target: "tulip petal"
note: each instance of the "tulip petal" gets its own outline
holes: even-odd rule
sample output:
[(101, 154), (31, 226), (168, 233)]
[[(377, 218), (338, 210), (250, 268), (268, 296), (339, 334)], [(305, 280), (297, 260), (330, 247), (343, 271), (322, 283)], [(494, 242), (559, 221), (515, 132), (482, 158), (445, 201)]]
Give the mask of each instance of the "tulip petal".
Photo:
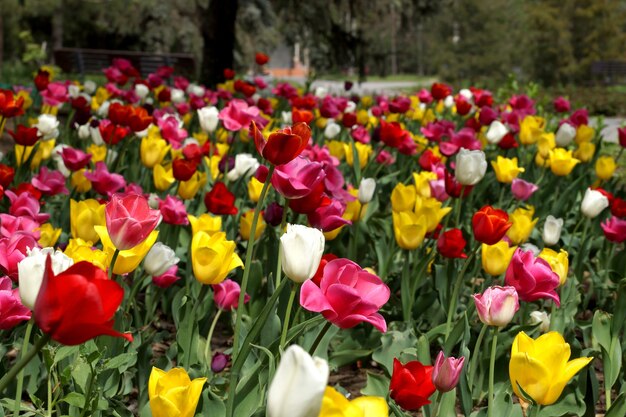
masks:
[(544, 399), (549, 391), (551, 385), (553, 376), (549, 370), (542, 363), (531, 357), (526, 352), (523, 352), (512, 355), (509, 365), (509, 372), (512, 386), (515, 393), (519, 398), (524, 398), (519, 390), (518, 385), (536, 402), (540, 404), (545, 405)]
[(180, 412), (176, 405), (166, 398), (164, 397), (158, 396), (150, 399), (150, 406), (152, 413), (152, 417), (169, 417), (176, 416), (180, 415)]
[(545, 404), (553, 404), (558, 400), (565, 386), (579, 371), (590, 363), (594, 359), (590, 357), (581, 357), (573, 360), (567, 363), (564, 369), (559, 374), (555, 374), (555, 377), (549, 391), (544, 398)]
[(383, 417), (388, 416), (389, 412), (387, 402), (384, 398), (380, 397), (368, 396), (362, 396), (364, 397), (359, 397), (353, 400), (351, 403), (357, 406), (361, 409), (363, 413), (363, 417)]

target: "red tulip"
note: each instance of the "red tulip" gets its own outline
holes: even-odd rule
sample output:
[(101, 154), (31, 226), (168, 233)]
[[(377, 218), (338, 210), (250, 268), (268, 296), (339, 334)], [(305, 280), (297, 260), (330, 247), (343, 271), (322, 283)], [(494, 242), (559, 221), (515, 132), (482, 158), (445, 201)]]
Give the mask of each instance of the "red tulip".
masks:
[(140, 132), (148, 128), (148, 126), (152, 123), (153, 117), (147, 113), (149, 112), (144, 108), (142, 107), (132, 108), (132, 113), (128, 117), (128, 125), (133, 132)]
[(380, 122), (380, 128), (379, 135), (382, 142), (386, 145), (393, 148), (397, 148), (405, 141), (405, 137), (409, 134), (402, 128), (398, 122), (394, 122), (388, 123), (381, 119)]
[(262, 66), (269, 62), (269, 58), (266, 54), (259, 52), (258, 51), (255, 55), (255, 59), (256, 63), (260, 66)]
[(50, 82), (50, 74), (48, 71), (42, 70), (40, 69), (34, 79), (34, 83), (38, 91), (43, 91), (47, 89), (48, 85)]
[(13, 138), (16, 144), (23, 146), (32, 146), (36, 143), (39, 138), (39, 132), (37, 128), (33, 127), (29, 128), (21, 124), (17, 126), (16, 131), (7, 131)]
[(626, 147), (626, 127), (616, 129), (618, 130), (618, 138), (619, 142), (622, 147)]
[(227, 80), (229, 80), (233, 79), (235, 75), (235, 71), (229, 68), (225, 68), (223, 71), (224, 78)]
[(195, 174), (197, 167), (197, 163), (194, 161), (181, 158), (176, 158), (178, 159), (174, 159), (172, 164), (173, 174), (176, 180), (181, 181), (188, 181)]
[(462, 198), (467, 197), (473, 189), (473, 185), (466, 185), (464, 186), (457, 181), (456, 177), (447, 170), (446, 169), (444, 176), (444, 180), (445, 190), (448, 195), (454, 198), (460, 198), (462, 193)]
[(394, 363), (390, 386), (390, 396), (400, 406), (404, 409), (410, 411), (417, 410), (425, 405), (430, 404), (429, 397), (434, 393), (436, 389), (432, 381), (433, 366), (426, 366), (418, 361), (411, 361), (404, 365), (394, 357)]
[(263, 135), (253, 120), (250, 125), (250, 134), (254, 139), (255, 145), (259, 153), (273, 165), (277, 165), (286, 164), (300, 155), (307, 145), (311, 137), (311, 128), (305, 123), (296, 123), (292, 128), (288, 127), (278, 131), (271, 133), (267, 139)]
[(10, 184), (11, 184), (13, 180), (15, 175), (15, 171), (14, 168), (4, 164), (0, 164), (0, 185), (4, 188), (8, 188)]
[(456, 97), (455, 102), (456, 107), (457, 111), (457, 114), (464, 116), (468, 114), (472, 108), (472, 103), (468, 101), (465, 97), (459, 95), (459, 96)]
[(452, 92), (451, 88), (447, 85), (442, 83), (434, 83), (431, 87), (431, 93), (432, 97), (436, 100), (442, 100), (449, 96)]
[(313, 120), (314, 116), (312, 112), (307, 110), (300, 110), (293, 106), (292, 111), (292, 122), (295, 123), (303, 122), (308, 124)]
[(143, 195), (131, 194), (122, 197), (118, 194), (114, 194), (105, 209), (105, 214), (106, 226), (111, 240), (117, 249), (122, 250), (130, 249), (138, 245), (144, 241), (157, 226), (161, 220), (161, 215), (159, 210), (150, 209), (147, 199)]
[(488, 206), (484, 206), (479, 211), (475, 213), (472, 219), (472, 225), (475, 239), (480, 242), (489, 245), (495, 244), (501, 240), (512, 225), (509, 221), (508, 215), (505, 211)]
[(23, 106), (24, 98), (20, 96), (16, 101), (12, 91), (10, 90), (0, 89), (0, 117), (9, 118), (22, 115), (24, 112)]
[[(626, 200), (622, 199), (618, 197), (615, 197), (612, 202), (611, 205), (610, 209), (612, 214), (617, 217), (622, 218), (626, 218)], [(0, 178), (0, 184), (4, 184)], [(2, 175), (0, 172), (0, 177), (1, 179)]]
[(467, 255), (463, 252), (466, 245), (466, 243), (461, 230), (457, 228), (453, 228), (441, 234), (437, 241), (437, 249), (441, 255), (447, 258), (467, 258)]
[(210, 191), (205, 196), (204, 201), (208, 211), (213, 214), (235, 215), (238, 211), (234, 204), (235, 200), (235, 195), (228, 190), (225, 184), (221, 182), (217, 182)]
[(78, 345), (98, 336), (107, 335), (126, 338), (129, 342), (133, 340), (132, 335), (128, 333), (119, 333), (113, 329), (114, 316), (123, 299), (124, 291), (118, 283), (109, 279), (104, 271), (89, 262), (83, 261), (56, 275), (52, 269), (51, 258), (48, 257), (41, 287), (35, 304), (34, 315), (37, 325), (54, 340), (65, 345)]

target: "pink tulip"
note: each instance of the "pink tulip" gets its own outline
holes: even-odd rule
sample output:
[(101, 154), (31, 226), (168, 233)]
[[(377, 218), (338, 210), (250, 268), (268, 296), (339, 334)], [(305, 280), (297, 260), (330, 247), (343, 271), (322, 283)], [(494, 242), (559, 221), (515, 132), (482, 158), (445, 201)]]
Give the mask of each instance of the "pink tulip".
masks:
[(553, 101), (553, 105), (554, 109), (557, 113), (565, 113), (570, 111), (570, 102), (566, 99), (563, 97), (558, 97)]
[(180, 149), (184, 140), (188, 137), (188, 132), (180, 126), (183, 124), (175, 117), (170, 115), (169, 116), (165, 116), (157, 120), (157, 124), (160, 130), (162, 137), (166, 140), (171, 144), (173, 149)]
[(51, 196), (59, 194), (70, 194), (66, 186), (66, 179), (60, 171), (51, 171), (45, 166), (40, 169), (38, 174), (31, 179), (31, 184), (45, 195)]
[(45, 213), (40, 213), (40, 204), (37, 198), (28, 192), (23, 192), (17, 196), (14, 192), (6, 189), (5, 194), (8, 198), (10, 202), (9, 213), (14, 216), (19, 217), (23, 216), (28, 217), (41, 224), (46, 222), (49, 218), (51, 214)]
[(118, 250), (123, 250), (130, 249), (138, 245), (146, 239), (149, 235), (157, 226), (161, 220), (161, 215), (159, 211), (150, 209), (147, 199), (141, 195), (131, 194), (126, 196), (113, 195), (111, 199), (107, 204), (105, 210), (105, 217), (107, 229), (112, 242)]
[(363, 322), (370, 323), (381, 332), (385, 332), (387, 328), (385, 320), (378, 311), (388, 300), (390, 296), (390, 290), (384, 282), (377, 276), (368, 272), (349, 259), (340, 258), (328, 262), (324, 268), (319, 286), (311, 280), (306, 280), (301, 289), (300, 303), (306, 310), (320, 313), (330, 322), (343, 329), (351, 328)]
[(474, 294), (473, 296), (478, 316), (483, 323), (491, 326), (504, 327), (512, 320), (519, 307), (519, 301), (518, 294), (515, 288), (510, 286), (505, 287), (493, 286), (488, 288), (481, 294)]
[(9, 276), (13, 281), (17, 282), (18, 278), (18, 263), (26, 257), (28, 249), (39, 247), (38, 243), (30, 233), (24, 232), (17, 232), (9, 237), (0, 239), (0, 266), (5, 274)]
[(345, 211), (346, 206), (338, 200), (325, 197), (321, 205), (307, 216), (308, 220), (312, 227), (318, 228), (326, 232), (334, 230), (344, 225), (351, 224), (351, 222), (342, 217)]
[(21, 322), (31, 319), (31, 313), (29, 309), (22, 305), (20, 298), (18, 289), (12, 289), (12, 283), (10, 278), (6, 277), (0, 277), (0, 330), (8, 330), (14, 327)]
[(517, 200), (524, 201), (528, 200), (539, 188), (538, 186), (534, 184), (521, 179), (516, 179), (512, 180), (511, 187), (511, 191), (513, 195)]
[(506, 284), (512, 286), (516, 289), (520, 299), (529, 302), (544, 298), (551, 299), (559, 306), (560, 300), (556, 290), (560, 283), (559, 277), (551, 268), (547, 261), (541, 258), (536, 258), (531, 251), (524, 251), (518, 248), (515, 252), (509, 265), (506, 272), (505, 279)]
[(443, 393), (448, 392), (454, 389), (458, 383), (464, 365), (465, 357), (456, 358), (452, 357), (446, 358), (443, 351), (440, 351), (435, 362), (432, 373), (432, 381), (438, 391)]
[(182, 200), (168, 194), (165, 199), (159, 201), (159, 209), (163, 217), (163, 221), (168, 224), (179, 225), (189, 225), (186, 208)]
[(9, 237), (18, 232), (24, 232), (32, 235), (35, 240), (39, 240), (40, 236), (40, 233), (37, 229), (41, 226), (38, 222), (27, 216), (21, 216), (17, 217), (9, 214), (0, 214), (0, 237)]
[[(241, 291), (238, 283), (229, 279), (225, 279), (221, 284), (212, 285), (214, 292), (214, 301), (220, 310), (231, 310), (238, 307), (238, 299)], [(248, 302), (250, 297), (247, 293), (244, 298), (244, 304)]]
[(96, 166), (94, 171), (84, 173), (85, 178), (91, 182), (93, 189), (101, 195), (110, 196), (122, 188), (126, 187), (126, 182), (123, 176), (119, 174), (109, 172), (105, 163), (101, 161), (96, 163)]
[(238, 99), (232, 99), (219, 113), (219, 118), (222, 122), (225, 128), (230, 131), (238, 131), (249, 126), (251, 121), (255, 119), (259, 114), (259, 109), (255, 106), (249, 106), (244, 100)]
[(81, 150), (69, 147), (64, 147), (60, 153), (64, 164), (69, 170), (73, 171), (77, 171), (82, 169), (86, 167), (89, 163), (91, 161), (92, 155), (86, 153)]
[(613, 216), (601, 224), (601, 228), (602, 228), (606, 238), (608, 240), (615, 243), (623, 243), (626, 239), (626, 220), (617, 217)]
[(425, 89), (423, 89), (419, 91), (418, 95), (417, 95), (420, 102), (423, 103), (428, 104), (432, 102), (433, 98), (429, 90)]
[(153, 284), (161, 288), (168, 288), (181, 278), (177, 276), (178, 268), (177, 264), (172, 266), (166, 272), (158, 276), (153, 276), (152, 279)]
[(317, 162), (312, 162), (303, 157), (298, 157), (288, 163), (277, 166), (271, 180), (272, 184), (277, 191), (287, 199), (296, 199), (301, 198), (309, 194), (318, 184), (324, 180), (325, 174), (321, 164)]
[(395, 157), (389, 152), (385, 150), (381, 150), (383, 151), (380, 151), (376, 158), (376, 162), (382, 165), (392, 165), (395, 161)]
[(365, 144), (370, 143), (371, 138), (370, 137), (368, 129), (362, 126), (357, 126), (351, 131), (351, 135), (354, 140)]
[(58, 106), (67, 101), (68, 101), (68, 90), (67, 86), (63, 83), (59, 82), (50, 82), (47, 87), (46, 90), (42, 91), (41, 94), (44, 104), (54, 107)]
[(439, 179), (437, 180), (429, 180), (429, 184), (431, 192), (431, 196), (441, 202), (442, 202), (451, 197), (446, 193), (445, 180), (443, 179)]

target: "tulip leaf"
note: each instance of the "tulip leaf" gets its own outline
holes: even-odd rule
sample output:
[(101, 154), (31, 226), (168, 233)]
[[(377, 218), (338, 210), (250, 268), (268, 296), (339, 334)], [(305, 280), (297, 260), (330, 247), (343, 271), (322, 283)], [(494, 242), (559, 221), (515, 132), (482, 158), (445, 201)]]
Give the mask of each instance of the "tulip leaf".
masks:
[(137, 352), (131, 352), (127, 353), (124, 353), (112, 358), (108, 359), (104, 361), (103, 370), (116, 369), (120, 373), (122, 373), (135, 364), (137, 360)]
[(601, 347), (607, 351), (611, 350), (610, 349), (611, 341), (611, 317), (608, 313), (598, 310), (594, 314), (592, 324), (592, 334), (595, 340)]
[(626, 415), (626, 393), (621, 393), (613, 403), (610, 408), (606, 413), (605, 417), (621, 417)]
[(55, 365), (64, 359), (74, 355), (79, 352), (79, 346), (62, 346), (55, 351), (54, 358), (52, 365), (53, 366)]
[(576, 415), (577, 416), (584, 414), (586, 407), (582, 396), (578, 394), (571, 384), (565, 388), (563, 393), (557, 402), (551, 405), (542, 407), (539, 413), (538, 417), (555, 417)]
[(620, 333), (626, 319), (626, 279), (622, 279), (619, 285), (617, 292), (617, 297), (614, 309), (614, 313), (611, 331), (612, 335), (615, 337)]
[(392, 330), (394, 331), (389, 331), (381, 336), (381, 346), (375, 350), (372, 356), (372, 359), (380, 364), (391, 374), (393, 369), (393, 359), (399, 357), (403, 350), (414, 347), (418, 340), (410, 329), (403, 332)]
[(361, 394), (369, 396), (376, 396), (385, 397), (388, 395), (389, 389), (390, 380), (386, 376), (369, 372), (367, 372), (367, 382), (365, 386), (361, 391)]
[(268, 360), (269, 373), (268, 374), (267, 380), (270, 381), (272, 380), (276, 367), (274, 356), (270, 350), (262, 346), (254, 344), (251, 344), (251, 346), (258, 349), (263, 352), (267, 356)]
[(76, 407), (82, 408), (85, 404), (85, 399), (84, 395), (76, 392), (71, 392), (63, 398), (62, 401), (67, 403)]

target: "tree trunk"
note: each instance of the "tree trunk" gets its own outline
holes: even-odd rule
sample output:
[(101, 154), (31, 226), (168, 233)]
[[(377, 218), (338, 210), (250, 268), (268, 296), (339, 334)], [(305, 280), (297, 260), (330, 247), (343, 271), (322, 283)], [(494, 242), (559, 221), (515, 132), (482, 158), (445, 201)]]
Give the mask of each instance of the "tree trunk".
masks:
[(201, 77), (202, 82), (209, 86), (213, 86), (218, 83), (224, 81), (223, 71), (227, 68), (232, 68), (234, 63), (235, 33), (235, 25), (238, 7), (238, 0), (210, 0), (208, 8), (204, 12), (204, 18), (201, 23), (203, 40), (204, 41)]

